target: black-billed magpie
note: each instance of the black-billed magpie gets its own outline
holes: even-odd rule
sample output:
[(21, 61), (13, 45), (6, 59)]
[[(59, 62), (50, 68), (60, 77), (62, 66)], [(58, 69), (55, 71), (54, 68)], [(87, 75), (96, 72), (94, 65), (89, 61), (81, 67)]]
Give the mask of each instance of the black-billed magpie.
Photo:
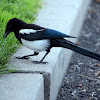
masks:
[(29, 56), (34, 56), (39, 54), (39, 52), (44, 51), (46, 51), (46, 53), (44, 57), (39, 61), (32, 61), (35, 63), (46, 63), (42, 61), (50, 51), (51, 48), (54, 47), (61, 47), (73, 50), (74, 51), (83, 55), (91, 57), (100, 61), (100, 55), (91, 51), (85, 49), (80, 47), (74, 43), (71, 42), (63, 38), (75, 38), (77, 37), (69, 36), (67, 35), (58, 31), (46, 28), (33, 24), (28, 24), (21, 20), (17, 18), (13, 18), (9, 20), (7, 24), (5, 32), (3, 36), (3, 38), (6, 38), (7, 36), (10, 32), (14, 32), (14, 33), (16, 37), (20, 42), (22, 44), (30, 49), (34, 50), (34, 54), (21, 57), (16, 57), (19, 59), (28, 59)]

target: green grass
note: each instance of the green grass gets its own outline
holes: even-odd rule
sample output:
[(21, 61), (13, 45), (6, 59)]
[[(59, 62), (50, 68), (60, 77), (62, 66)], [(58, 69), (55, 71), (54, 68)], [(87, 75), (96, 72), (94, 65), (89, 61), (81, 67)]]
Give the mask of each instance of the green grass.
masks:
[(13, 33), (9, 35), (6, 39), (3, 39), (3, 34), (5, 30), (6, 25), (9, 19), (10, 19), (15, 17), (21, 19), (26, 22), (28, 23), (32, 23), (35, 19), (36, 18), (36, 14), (38, 10), (41, 6), (40, 0), (0, 0), (0, 74), (2, 73), (6, 73), (12, 70), (6, 71), (5, 70), (9, 65), (7, 64), (12, 54), (13, 53), (14, 53), (19, 46), (18, 42)]

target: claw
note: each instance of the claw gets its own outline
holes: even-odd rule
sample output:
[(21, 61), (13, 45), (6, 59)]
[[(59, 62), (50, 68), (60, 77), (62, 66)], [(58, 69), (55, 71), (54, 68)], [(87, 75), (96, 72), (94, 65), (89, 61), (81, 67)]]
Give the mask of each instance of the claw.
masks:
[(32, 61), (33, 63), (38, 64), (47, 64), (49, 62), (45, 62), (37, 61)]
[(29, 57), (28, 56), (24, 56), (22, 57), (16, 57), (14, 58), (21, 59), (29, 59)]

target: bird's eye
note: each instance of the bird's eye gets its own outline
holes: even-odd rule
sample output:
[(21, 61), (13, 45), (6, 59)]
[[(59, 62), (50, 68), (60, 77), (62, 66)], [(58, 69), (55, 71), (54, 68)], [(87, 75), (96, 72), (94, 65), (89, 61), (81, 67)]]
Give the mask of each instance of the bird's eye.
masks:
[(13, 26), (10, 25), (7, 27), (11, 28)]
[(7, 27), (11, 28), (12, 26), (12, 24)]

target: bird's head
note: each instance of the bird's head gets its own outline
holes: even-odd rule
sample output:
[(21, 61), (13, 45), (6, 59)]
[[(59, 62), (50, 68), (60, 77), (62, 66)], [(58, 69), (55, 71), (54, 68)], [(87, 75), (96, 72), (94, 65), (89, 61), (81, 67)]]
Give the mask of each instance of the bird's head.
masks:
[(23, 25), (21, 24), (26, 23), (21, 20), (17, 18), (12, 18), (14, 19), (10, 19), (7, 24), (6, 27), (5, 32), (3, 36), (3, 38), (6, 38), (7, 36), (10, 32), (14, 32), (14, 33), (20, 30)]

